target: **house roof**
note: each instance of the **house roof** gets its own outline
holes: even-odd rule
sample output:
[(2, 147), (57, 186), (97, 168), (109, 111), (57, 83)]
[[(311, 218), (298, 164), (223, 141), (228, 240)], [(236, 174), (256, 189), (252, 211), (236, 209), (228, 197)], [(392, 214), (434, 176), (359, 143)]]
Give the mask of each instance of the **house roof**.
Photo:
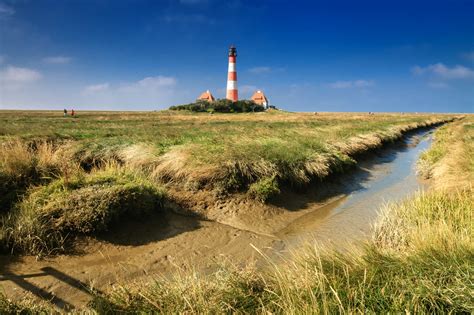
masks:
[(259, 90), (255, 92), (251, 98), (251, 100), (258, 104), (263, 104), (265, 101), (268, 105), (268, 100), (264, 93), (260, 90)]
[(208, 90), (204, 92), (198, 97), (198, 100), (204, 100), (210, 102), (216, 101), (215, 100), (215, 99), (211, 92)]

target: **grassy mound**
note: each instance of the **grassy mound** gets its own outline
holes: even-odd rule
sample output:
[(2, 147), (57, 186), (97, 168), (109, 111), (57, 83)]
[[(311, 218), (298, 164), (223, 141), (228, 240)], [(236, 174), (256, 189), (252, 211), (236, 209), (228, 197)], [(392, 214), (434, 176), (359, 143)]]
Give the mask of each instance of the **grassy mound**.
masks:
[(51, 142), (45, 141), (33, 142), (35, 141), (24, 141), (17, 139), (11, 139), (0, 144), (0, 213), (5, 213), (9, 211), (13, 205), (27, 189), (31, 185), (35, 185), (47, 182), (60, 176), (71, 176), (79, 170), (73, 165), (68, 152), (68, 145), (56, 146)]
[(46, 185), (29, 189), (26, 195), (3, 224), (3, 239), (10, 250), (33, 254), (51, 253), (57, 250), (63, 250), (68, 236), (74, 236), (80, 234), (90, 234), (106, 230), (112, 224), (120, 219), (123, 215), (140, 216), (161, 209), (165, 191), (136, 174), (114, 166), (109, 166), (104, 169), (76, 176), (67, 181), (63, 178), (57, 179)]

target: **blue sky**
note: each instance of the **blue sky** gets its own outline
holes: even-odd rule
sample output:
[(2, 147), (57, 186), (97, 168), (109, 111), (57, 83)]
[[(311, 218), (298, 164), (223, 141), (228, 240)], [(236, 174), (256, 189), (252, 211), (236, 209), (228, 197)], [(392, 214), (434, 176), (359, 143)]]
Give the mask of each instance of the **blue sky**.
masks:
[(324, 1), (166, 0), (161, 1), (129, 0), (0, 0), (0, 109), (61, 109), (65, 107), (79, 109), (152, 110), (193, 101), (203, 90), (210, 89), (217, 98), (224, 98), (227, 74), (227, 52), (229, 44), (236, 44), (238, 52), (237, 65), (240, 98), (247, 98), (257, 89), (262, 89), (274, 105), (292, 111), (377, 111), (474, 112), (474, 0), (426, 1)]

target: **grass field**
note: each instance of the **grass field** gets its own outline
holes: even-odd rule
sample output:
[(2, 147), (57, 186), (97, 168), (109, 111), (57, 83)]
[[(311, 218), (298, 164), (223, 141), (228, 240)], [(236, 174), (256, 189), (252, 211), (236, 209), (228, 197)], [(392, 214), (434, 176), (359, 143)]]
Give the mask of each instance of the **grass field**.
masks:
[(219, 190), (224, 193), (235, 190), (247, 190), (251, 184), (274, 178), (278, 181), (298, 185), (306, 183), (312, 179), (325, 177), (328, 173), (352, 164), (352, 155), (379, 146), (385, 141), (390, 141), (400, 136), (401, 132), (447, 116), (411, 115), (322, 114), (298, 114), (274, 112), (267, 113), (232, 115), (185, 114), (172, 112), (124, 113), (85, 112), (74, 118), (65, 118), (56, 112), (0, 112), (0, 138), (6, 147), (14, 139), (19, 139), (32, 149), (31, 155), (39, 155), (38, 144), (49, 144), (52, 148), (46, 148), (52, 155), (61, 154), (62, 158), (79, 164), (86, 170), (105, 161), (116, 161), (136, 169), (145, 170), (148, 175), (165, 182), (179, 183), (187, 187), (208, 188)]
[[(1, 183), (0, 212), (4, 213), (0, 234), (3, 251), (9, 251), (43, 255), (63, 251), (66, 246), (64, 235), (86, 234), (104, 230), (121, 216), (129, 215), (125, 209), (131, 205), (160, 210), (168, 188), (178, 191), (208, 191), (208, 195), (223, 198), (234, 193), (246, 194), (249, 198), (264, 201), (279, 193), (281, 186), (302, 186), (313, 180), (320, 180), (332, 173), (343, 171), (354, 164), (354, 156), (399, 138), (403, 132), (452, 118), (444, 115), (348, 114), (326, 114), (270, 112), (253, 114), (192, 114), (184, 112), (83, 112), (74, 117), (63, 117), (61, 112), (15, 112), (1, 111), (0, 116), (0, 173)], [(75, 209), (85, 219), (77, 221), (67, 214)], [(174, 194), (172, 199), (179, 204), (179, 194)]]
[[(472, 117), (444, 126), (436, 132), (434, 146), (420, 158), (420, 168), (430, 175), (435, 188), (429, 192), (419, 193), (412, 198), (398, 204), (389, 204), (382, 210), (380, 219), (374, 227), (372, 240), (350, 252), (338, 253), (333, 250), (320, 248), (310, 244), (285, 263), (271, 267), (266, 271), (225, 269), (208, 277), (182, 276), (171, 281), (165, 280), (138, 286), (119, 286), (106, 295), (98, 295), (92, 306), (96, 311), (103, 312), (117, 311), (128, 312), (142, 311), (206, 313), (234, 312), (243, 313), (368, 313), (472, 313), (474, 309), (474, 242), (473, 216), (474, 204), (473, 177), (474, 121)], [(446, 178), (446, 173), (453, 177)]]
[[(146, 211), (163, 210), (163, 201), (177, 196), (168, 194), (168, 189), (203, 190), (223, 198), (231, 198), (235, 192), (263, 201), (280, 190), (307, 184), (353, 165), (355, 156), (399, 138), (403, 132), (454, 117), (443, 115), (298, 114), (274, 112), (258, 114), (199, 115), (168, 113), (80, 113), (77, 118), (64, 118), (55, 112), (0, 112), (2, 197), (3, 217), (0, 236), (5, 251), (48, 254), (61, 251), (67, 244), (63, 233), (88, 234), (106, 228), (110, 223), (121, 219), (131, 208)], [(473, 312), (474, 254), (472, 221), (473, 199), (473, 118), (468, 117), (442, 127), (437, 131), (434, 146), (420, 159), (420, 170), (435, 183), (436, 189), (401, 203), (387, 206), (373, 232), (373, 240), (349, 253), (336, 253), (332, 250), (317, 248), (311, 244), (288, 261), (263, 271), (252, 269), (224, 269), (210, 276), (180, 275), (175, 280), (162, 280), (139, 286), (122, 285), (107, 293), (96, 296), (89, 307), (99, 313), (118, 312), (132, 313), (149, 312), (218, 313), (224, 312), (255, 313), (413, 312), (420, 313)], [(0, 309), (15, 311), (46, 307), (14, 303), (0, 296)], [(450, 185), (436, 185), (449, 180)]]

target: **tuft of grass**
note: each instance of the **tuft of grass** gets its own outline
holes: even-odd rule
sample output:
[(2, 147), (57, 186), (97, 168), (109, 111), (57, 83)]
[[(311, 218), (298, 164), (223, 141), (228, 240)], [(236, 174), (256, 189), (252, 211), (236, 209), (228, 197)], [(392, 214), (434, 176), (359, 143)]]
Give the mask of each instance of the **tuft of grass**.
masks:
[(276, 195), (280, 193), (280, 190), (275, 176), (268, 178), (263, 178), (254, 183), (250, 185), (248, 192), (250, 196), (259, 201), (264, 202), (271, 198), (271, 197)]
[(39, 302), (30, 298), (19, 301), (13, 301), (7, 297), (4, 293), (0, 292), (0, 314), (22, 314), (26, 315), (31, 314), (51, 314), (58, 313), (53, 308), (44, 301)]
[(106, 230), (125, 216), (143, 216), (151, 212), (161, 210), (165, 194), (164, 190), (137, 174), (115, 165), (109, 165), (103, 169), (95, 170), (88, 174), (81, 174), (67, 180), (63, 177), (55, 180), (46, 185), (30, 188), (25, 196), (4, 221), (2, 227), (4, 244), (14, 252), (20, 252), (30, 254), (49, 254), (64, 250), (69, 238), (82, 234), (91, 234)]
[(68, 177), (71, 176), (79, 171), (71, 159), (67, 144), (59, 146), (47, 141), (28, 142), (17, 139), (11, 139), (0, 144), (1, 148), (0, 153), (0, 212), (8, 212), (12, 206), (26, 190), (29, 186), (47, 182), (60, 176)]

